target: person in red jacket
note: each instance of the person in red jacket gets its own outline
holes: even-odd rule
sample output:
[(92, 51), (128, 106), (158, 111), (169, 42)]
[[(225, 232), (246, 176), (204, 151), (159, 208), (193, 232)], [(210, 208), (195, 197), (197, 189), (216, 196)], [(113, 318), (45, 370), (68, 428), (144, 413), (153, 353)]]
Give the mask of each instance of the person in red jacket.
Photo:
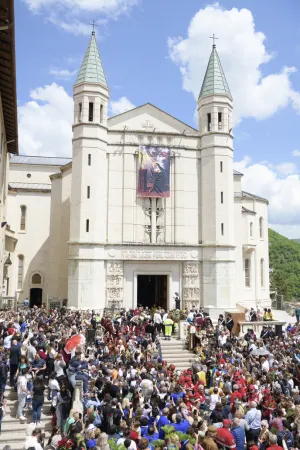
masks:
[(240, 400), (242, 399), (242, 395), (239, 391), (239, 387), (236, 383), (234, 386), (233, 384), (233, 392), (230, 397), (230, 403), (233, 404), (237, 401), (235, 400)]
[(273, 434), (269, 434), (269, 448), (268, 446), (266, 450), (283, 450), (283, 447), (279, 446), (277, 443), (277, 436)]
[(265, 389), (262, 401), (263, 411), (263, 417), (268, 419), (272, 413), (276, 408), (276, 402), (274, 398), (273, 398), (269, 389)]
[(233, 435), (232, 434), (229, 429), (231, 424), (230, 420), (224, 418), (223, 423), (223, 427), (217, 429), (217, 433), (215, 438), (215, 442), (222, 447), (226, 449), (236, 450), (236, 443)]

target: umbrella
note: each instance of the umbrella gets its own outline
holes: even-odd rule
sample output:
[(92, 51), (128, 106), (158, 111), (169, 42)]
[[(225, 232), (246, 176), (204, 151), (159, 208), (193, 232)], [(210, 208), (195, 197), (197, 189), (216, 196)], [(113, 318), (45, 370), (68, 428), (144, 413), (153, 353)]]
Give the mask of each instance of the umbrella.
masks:
[(71, 354), (74, 349), (79, 345), (84, 345), (86, 341), (85, 337), (81, 334), (76, 334), (72, 336), (67, 342), (64, 349), (67, 354)]
[(265, 347), (261, 347), (256, 349), (252, 350), (250, 354), (252, 356), (266, 356), (271, 354)]

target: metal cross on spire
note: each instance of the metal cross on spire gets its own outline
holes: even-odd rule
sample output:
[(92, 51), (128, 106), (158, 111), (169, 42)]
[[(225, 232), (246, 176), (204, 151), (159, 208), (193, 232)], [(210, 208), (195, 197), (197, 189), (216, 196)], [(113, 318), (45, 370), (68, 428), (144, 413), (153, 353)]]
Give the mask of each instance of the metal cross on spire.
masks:
[(216, 35), (214, 33), (212, 37), (209, 38), (212, 39), (213, 39), (213, 47), (217, 46), (216, 45), (215, 41), (219, 39), (218, 38), (214, 36)]
[(99, 26), (95, 23), (94, 19), (92, 23), (89, 24), (93, 27), (92, 34), (95, 34), (95, 27)]

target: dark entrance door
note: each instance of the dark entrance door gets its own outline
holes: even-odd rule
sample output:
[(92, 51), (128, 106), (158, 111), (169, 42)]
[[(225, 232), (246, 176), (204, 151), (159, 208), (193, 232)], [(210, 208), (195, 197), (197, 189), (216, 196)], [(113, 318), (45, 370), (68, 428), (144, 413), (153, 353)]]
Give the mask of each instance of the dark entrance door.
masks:
[(137, 306), (149, 307), (150, 309), (154, 306), (160, 306), (166, 310), (167, 308), (167, 275), (138, 275), (137, 286)]
[(30, 291), (30, 307), (36, 306), (40, 307), (42, 304), (42, 288), (31, 288)]

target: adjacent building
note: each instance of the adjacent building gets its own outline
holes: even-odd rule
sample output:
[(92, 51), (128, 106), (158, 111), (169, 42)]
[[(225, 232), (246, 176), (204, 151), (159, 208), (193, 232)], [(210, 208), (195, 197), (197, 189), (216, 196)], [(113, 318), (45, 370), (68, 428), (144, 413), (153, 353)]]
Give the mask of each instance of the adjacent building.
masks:
[(8, 271), (12, 263), (10, 255), (15, 250), (16, 240), (15, 234), (10, 229), (8, 225), (7, 213), (8, 191), (8, 178), (9, 160), (10, 154), (18, 154), (17, 108), (16, 83), (15, 44), (14, 11), (14, 4), (13, 0), (0, 0), (0, 271), (1, 289), (0, 294), (1, 298), (7, 296), (9, 292), (14, 292), (15, 286), (9, 286), (9, 280)]

